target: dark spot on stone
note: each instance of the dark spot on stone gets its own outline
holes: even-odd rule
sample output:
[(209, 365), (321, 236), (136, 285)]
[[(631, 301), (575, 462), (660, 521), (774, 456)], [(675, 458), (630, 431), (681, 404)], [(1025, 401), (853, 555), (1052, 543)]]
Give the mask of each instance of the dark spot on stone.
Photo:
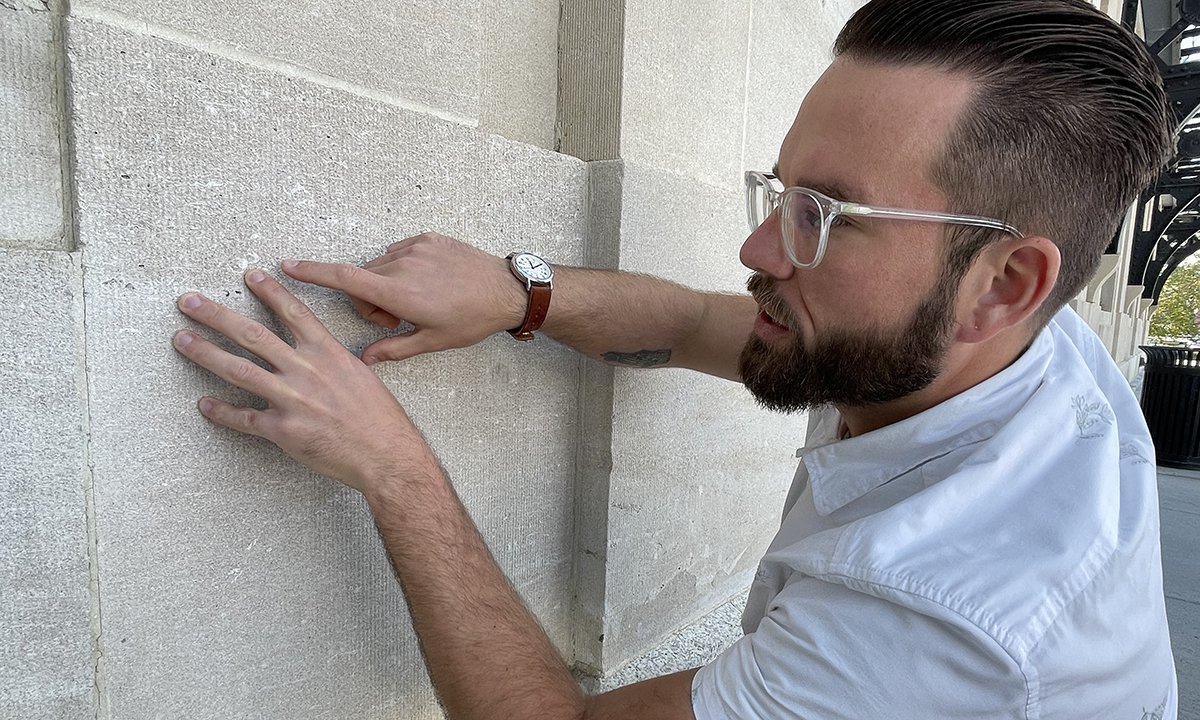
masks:
[(129, 179), (132, 177), (128, 174), (121, 174), (121, 176), (120, 177), (124, 179)]

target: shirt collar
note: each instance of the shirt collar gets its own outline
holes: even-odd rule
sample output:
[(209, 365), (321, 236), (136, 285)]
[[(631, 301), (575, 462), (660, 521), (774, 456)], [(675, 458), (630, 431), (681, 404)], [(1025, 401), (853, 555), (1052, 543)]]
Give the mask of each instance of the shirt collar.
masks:
[(886, 483), (932, 460), (965, 446), (991, 437), (1004, 422), (1012, 417), (1040, 385), (1053, 353), (1053, 343), (1049, 332), (1043, 330), (1028, 350), (1012, 365), (985, 381), (917, 415), (860, 436), (830, 442), (836, 435), (828, 436), (824, 442), (802, 449), (816, 511), (823, 516), (832, 513)]

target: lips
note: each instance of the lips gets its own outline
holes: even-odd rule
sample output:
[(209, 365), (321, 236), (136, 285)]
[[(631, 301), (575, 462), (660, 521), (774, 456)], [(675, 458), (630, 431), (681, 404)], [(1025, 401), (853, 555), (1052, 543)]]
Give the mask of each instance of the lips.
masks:
[(794, 318), (789, 307), (775, 294), (773, 283), (765, 276), (760, 273), (754, 273), (748, 281), (747, 288), (758, 306), (759, 314), (756, 320), (756, 331), (761, 337), (764, 333), (776, 338), (782, 337), (792, 332), (795, 327)]
[(760, 306), (760, 310), (767, 320), (774, 324), (784, 328), (788, 327), (787, 323), (783, 322), (771, 313), (770, 309)]

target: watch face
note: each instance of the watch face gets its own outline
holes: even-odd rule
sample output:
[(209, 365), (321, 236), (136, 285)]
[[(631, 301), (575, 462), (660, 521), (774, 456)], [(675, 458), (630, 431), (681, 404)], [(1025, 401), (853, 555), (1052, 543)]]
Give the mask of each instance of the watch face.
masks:
[(513, 266), (525, 277), (534, 282), (544, 283), (550, 281), (553, 275), (551, 267), (543, 260), (535, 255), (527, 254), (518, 254), (513, 257), (512, 262)]

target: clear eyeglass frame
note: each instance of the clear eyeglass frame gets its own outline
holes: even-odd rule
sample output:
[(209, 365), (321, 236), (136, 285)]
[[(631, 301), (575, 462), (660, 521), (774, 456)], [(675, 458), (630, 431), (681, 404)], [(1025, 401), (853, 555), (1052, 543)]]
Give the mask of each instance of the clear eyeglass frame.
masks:
[[(1018, 237), (1024, 237), (1023, 233), (1013, 226), (1000, 220), (986, 217), (873, 206), (837, 200), (812, 189), (797, 186), (785, 188), (775, 174), (748, 170), (745, 175), (747, 214), (751, 232), (755, 231), (777, 210), (782, 208), (781, 239), (785, 251), (791, 263), (798, 268), (809, 269), (817, 267), (825, 255), (831, 227), (838, 217), (874, 217), (902, 220), (974, 226), (993, 229)], [(815, 209), (819, 216), (814, 218), (812, 214)]]

